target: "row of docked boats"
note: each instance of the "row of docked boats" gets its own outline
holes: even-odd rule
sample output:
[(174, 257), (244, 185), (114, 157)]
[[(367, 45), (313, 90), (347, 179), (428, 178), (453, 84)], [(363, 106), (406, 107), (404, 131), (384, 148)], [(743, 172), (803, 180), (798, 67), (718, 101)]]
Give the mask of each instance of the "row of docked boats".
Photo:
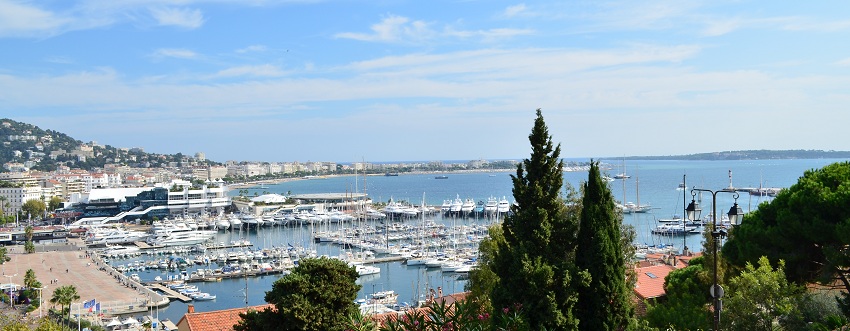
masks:
[(173, 290), (190, 298), (195, 301), (207, 301), (216, 299), (216, 295), (211, 294), (206, 292), (201, 292), (197, 286), (187, 284), (181, 281), (177, 281), (169, 284), (168, 283), (168, 287)]
[(489, 197), (486, 202), (482, 201), (477, 202), (471, 198), (461, 199), (458, 194), (454, 200), (444, 200), (440, 210), (443, 214), (447, 215), (464, 217), (471, 216), (479, 216), (506, 215), (510, 210), (510, 203), (504, 195), (500, 200), (494, 197)]

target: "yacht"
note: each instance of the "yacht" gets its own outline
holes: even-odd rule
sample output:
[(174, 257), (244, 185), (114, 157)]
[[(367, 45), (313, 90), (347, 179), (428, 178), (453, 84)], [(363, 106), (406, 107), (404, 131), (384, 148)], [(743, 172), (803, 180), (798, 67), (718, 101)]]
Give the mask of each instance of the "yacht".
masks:
[(452, 203), (450, 208), (450, 212), (453, 213), (460, 213), (462, 208), (463, 202), (458, 196)]
[(251, 227), (258, 228), (264, 223), (261, 219), (251, 215), (243, 215), (241, 218), (243, 224), (249, 228)]
[(491, 196), (492, 197), (489, 197), (484, 207), (484, 212), (488, 214), (493, 214), (497, 212), (498, 205), (498, 201), (496, 198)]
[(508, 200), (503, 195), (503, 198), (498, 202), (497, 207), (497, 212), (501, 214), (504, 214), (509, 212), (510, 208), (510, 204)]
[(231, 221), (226, 218), (222, 217), (215, 221), (215, 223), (216, 229), (221, 230), (226, 230), (230, 228), (231, 226)]
[(353, 266), (354, 266), (359, 276), (362, 276), (374, 274), (379, 274), (382, 270), (378, 267), (369, 265), (365, 265), (357, 263), (348, 263)]
[(468, 198), (462, 203), (461, 208), (461, 213), (465, 215), (470, 214), (475, 208), (476, 204), (474, 200), (470, 198)]
[(216, 233), (216, 231), (206, 230), (194, 230), (192, 231), (185, 231), (170, 233), (149, 238), (147, 242), (150, 244), (157, 246), (176, 246), (200, 244), (211, 239)]
[(447, 213), (450, 211), (452, 204), (452, 200), (448, 199), (446, 200), (444, 200), (441, 206), (441, 207), (440, 211), (443, 213)]
[(92, 246), (103, 245), (126, 244), (133, 243), (139, 241), (143, 241), (149, 237), (149, 234), (141, 231), (133, 231), (117, 229), (113, 229), (109, 230), (96, 230), (90, 233), (85, 240), (86, 244)]

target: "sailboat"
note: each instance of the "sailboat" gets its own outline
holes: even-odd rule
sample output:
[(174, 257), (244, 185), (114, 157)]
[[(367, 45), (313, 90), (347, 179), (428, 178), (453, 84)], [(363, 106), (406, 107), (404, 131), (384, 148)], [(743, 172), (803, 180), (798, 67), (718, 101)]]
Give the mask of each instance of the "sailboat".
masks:
[(636, 176), (636, 199), (637, 203), (633, 205), (629, 206), (629, 209), (630, 207), (632, 213), (645, 213), (651, 210), (651, 206), (648, 204), (645, 205), (641, 205), (640, 201), (639, 188), (639, 178), (640, 177)]
[(623, 159), (622, 165), (623, 171), (623, 172), (614, 176), (615, 179), (626, 179), (630, 178), (630, 176), (626, 174), (625, 159), (624, 157)]

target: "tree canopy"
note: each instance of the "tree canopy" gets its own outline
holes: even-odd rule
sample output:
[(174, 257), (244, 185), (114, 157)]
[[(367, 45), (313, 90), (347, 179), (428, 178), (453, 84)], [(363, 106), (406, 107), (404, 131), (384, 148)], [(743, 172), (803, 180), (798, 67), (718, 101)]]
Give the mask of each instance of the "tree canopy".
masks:
[(724, 317), (723, 321), (724, 329), (752, 331), (759, 330), (771, 331), (776, 329), (775, 325), (781, 324), (786, 320), (781, 318), (792, 315), (797, 309), (797, 299), (804, 289), (787, 281), (784, 272), (784, 261), (779, 261), (777, 268), (773, 269), (766, 257), (760, 257), (757, 268), (752, 263), (747, 263), (742, 273), (729, 281), (729, 296), (725, 301)]
[(615, 212), (615, 203), (607, 182), (602, 179), (597, 161), (591, 163), (588, 179), (584, 186), (582, 208), (576, 248), (576, 265), (579, 270), (586, 271), (590, 277), (590, 283), (586, 286), (578, 286), (579, 295), (576, 313), (580, 321), (579, 326), (581, 330), (621, 330), (628, 326), (633, 316), (633, 310), (629, 300), (631, 294), (626, 282), (626, 263), (621, 245), (621, 216)]
[(81, 299), (77, 291), (75, 286), (71, 285), (66, 285), (58, 287), (54, 290), (51, 299), (48, 301), (53, 304), (59, 304), (64, 312), (66, 305), (69, 309), (68, 313), (70, 319), (70, 307), (71, 303), (75, 301)]
[(46, 205), (43, 201), (36, 199), (32, 199), (34, 200), (29, 200), (24, 203), (21, 208), (25, 216), (29, 216), (35, 218), (40, 218), (46, 210)]
[(569, 212), (561, 192), (563, 185), (563, 164), (560, 158), (560, 145), (554, 146), (539, 108), (529, 139), (532, 150), (530, 158), (517, 165), (516, 175), (511, 175), (513, 183), (513, 194), (517, 204), (511, 207), (513, 213), (507, 216), (502, 224), (504, 240), (498, 242), (491, 269), (499, 276), (491, 297), (495, 309), (520, 305), (525, 313), (529, 326), (533, 329), (575, 329), (578, 322), (572, 314), (577, 294), (572, 290), (573, 272), (573, 249), (575, 242), (576, 216)]
[(275, 308), (261, 311), (253, 311), (242, 315), (242, 320), (234, 328), (239, 331), (258, 330), (344, 330), (348, 318), (356, 313), (358, 309), (354, 302), (361, 286), (355, 283), (358, 275), (354, 268), (340, 260), (323, 257), (319, 258), (302, 259), (297, 267), (293, 268), (291, 273), (275, 281), (270, 292), (266, 292), (265, 301), (274, 304)]
[(773, 261), (785, 260), (786, 264), (785, 273), (789, 280), (800, 282), (820, 281), (826, 284), (840, 284), (844, 289), (845, 296), (850, 290), (850, 253), (847, 248), (850, 243), (850, 162), (841, 162), (828, 165), (822, 168), (806, 171), (796, 184), (779, 192), (773, 201), (763, 204), (755, 211), (745, 216), (741, 225), (732, 231), (729, 239), (722, 251), (727, 260), (738, 267), (756, 263), (762, 255)]
[(665, 278), (664, 288), (666, 293), (664, 303), (654, 304), (648, 306), (646, 318), (650, 325), (663, 330), (671, 326), (684, 330), (707, 330), (712, 328), (712, 316), (707, 307), (711, 299), (708, 290), (710, 283), (702, 262), (706, 260), (702, 256), (690, 260), (689, 265), (684, 268), (671, 271)]

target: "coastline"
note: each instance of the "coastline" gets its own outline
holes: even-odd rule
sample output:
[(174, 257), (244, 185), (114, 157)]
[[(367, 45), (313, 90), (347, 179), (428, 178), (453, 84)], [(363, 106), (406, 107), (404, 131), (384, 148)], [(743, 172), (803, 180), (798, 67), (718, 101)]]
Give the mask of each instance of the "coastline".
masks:
[[(234, 189), (255, 188), (262, 185), (271, 185), (294, 181), (309, 180), (315, 180), (340, 177), (363, 176), (359, 174), (329, 174), (327, 175), (318, 175), (311, 177), (299, 177), (272, 179), (268, 179), (237, 183), (226, 185), (230, 189)], [(435, 171), (415, 171), (398, 173), (399, 176), (410, 175), (437, 174), (447, 175), (448, 174), (486, 173), (511, 173), (515, 171), (514, 169), (470, 169), (468, 170), (457, 170)], [(365, 176), (376, 177), (382, 177), (386, 174), (368, 174)]]

